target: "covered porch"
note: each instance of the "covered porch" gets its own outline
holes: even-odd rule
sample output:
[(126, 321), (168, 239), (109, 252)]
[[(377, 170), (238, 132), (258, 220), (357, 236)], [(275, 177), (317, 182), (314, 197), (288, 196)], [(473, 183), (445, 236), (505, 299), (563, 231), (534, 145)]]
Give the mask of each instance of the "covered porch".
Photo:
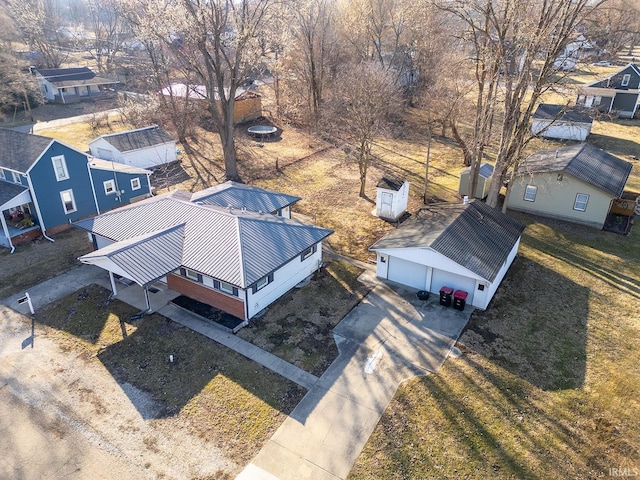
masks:
[(29, 190), (25, 186), (1, 182), (0, 187), (0, 246), (14, 250), (16, 245), (33, 239), (40, 235), (40, 227)]

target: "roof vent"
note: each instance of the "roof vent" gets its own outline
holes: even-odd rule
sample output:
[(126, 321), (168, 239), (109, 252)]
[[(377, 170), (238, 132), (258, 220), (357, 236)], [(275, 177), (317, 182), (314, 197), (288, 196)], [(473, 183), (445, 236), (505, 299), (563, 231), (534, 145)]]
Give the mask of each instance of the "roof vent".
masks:
[(229, 204), (228, 207), (228, 211), (229, 213), (233, 213), (233, 209), (232, 205)]
[(241, 210), (244, 214), (245, 213), (247, 212), (247, 208), (243, 206)]
[(469, 198), (466, 194), (464, 197), (463, 195), (463, 205), (465, 205), (469, 204)]
[(559, 156), (559, 150), (556, 150), (555, 153), (555, 157), (558, 158)]

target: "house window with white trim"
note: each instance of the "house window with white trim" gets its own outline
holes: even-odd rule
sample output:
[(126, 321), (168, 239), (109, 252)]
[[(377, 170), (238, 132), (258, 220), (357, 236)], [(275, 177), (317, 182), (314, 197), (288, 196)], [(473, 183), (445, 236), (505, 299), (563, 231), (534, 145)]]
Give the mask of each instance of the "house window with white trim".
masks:
[(64, 210), (67, 215), (74, 212), (77, 210), (73, 193), (73, 192), (70, 188), (69, 190), (61, 191), (60, 194)]
[(273, 274), (270, 274), (264, 277), (263, 277), (257, 281), (254, 285), (251, 292), (255, 293), (263, 288), (273, 281)]
[(61, 155), (59, 156), (52, 157), (52, 161), (55, 174), (57, 181), (65, 180), (69, 178), (69, 175), (64, 156)]
[(621, 86), (625, 87), (629, 85), (631, 77), (631, 74), (624, 74), (622, 79)]
[(131, 179), (131, 186), (132, 190), (139, 190), (141, 187), (141, 183), (139, 178), (135, 178)]
[(602, 101), (602, 97), (600, 96), (595, 96), (593, 101), (593, 105), (595, 106), (599, 106), (600, 105)]
[(18, 184), (22, 184), (22, 180), (21, 175), (15, 172), (12, 172), (12, 178), (14, 183)]
[(578, 193), (575, 200), (574, 205), (574, 210), (581, 211), (585, 211), (586, 209), (589, 198), (589, 194), (584, 194)]
[(219, 290), (223, 292), (232, 295), (237, 295), (237, 290), (230, 284), (226, 282), (221, 281), (219, 284)]
[(301, 253), (301, 261), (303, 261), (312, 256), (317, 250), (317, 245), (313, 245), (313, 246), (308, 248)]
[(115, 181), (112, 179), (104, 182), (103, 182), (105, 194), (108, 195), (115, 194), (116, 192)]
[(182, 276), (183, 276), (193, 281), (197, 282), (202, 283), (203, 279), (202, 275), (195, 271), (189, 269), (183, 268), (181, 268), (180, 271)]
[(525, 201), (534, 202), (537, 194), (537, 186), (531, 185), (527, 185), (525, 191), (524, 195), (524, 199)]

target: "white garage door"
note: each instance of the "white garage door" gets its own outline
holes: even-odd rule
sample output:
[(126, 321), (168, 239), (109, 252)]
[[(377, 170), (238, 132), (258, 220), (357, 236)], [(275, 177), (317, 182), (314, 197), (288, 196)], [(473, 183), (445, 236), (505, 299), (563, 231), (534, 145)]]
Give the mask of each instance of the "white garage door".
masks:
[(455, 290), (462, 290), (468, 292), (468, 296), (466, 300), (466, 304), (472, 304), (475, 287), (475, 280), (471, 278), (437, 269), (433, 269), (431, 288), (430, 291), (433, 293), (439, 293), (440, 289), (444, 286), (452, 288)]
[(425, 289), (427, 274), (427, 267), (417, 263), (394, 257), (389, 257), (388, 279), (395, 282), (422, 290)]

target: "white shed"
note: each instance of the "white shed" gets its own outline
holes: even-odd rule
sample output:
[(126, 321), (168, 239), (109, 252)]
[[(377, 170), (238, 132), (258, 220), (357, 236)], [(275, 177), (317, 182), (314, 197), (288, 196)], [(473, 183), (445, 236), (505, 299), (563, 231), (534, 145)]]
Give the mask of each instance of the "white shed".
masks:
[(532, 133), (544, 137), (558, 139), (584, 141), (590, 133), (593, 123), (593, 119), (582, 110), (574, 107), (566, 107), (561, 105), (547, 104), (540, 104), (533, 115), (532, 120)]
[[(476, 189), (475, 198), (483, 199), (487, 197), (494, 171), (494, 167), (487, 163), (482, 163), (478, 172), (478, 179)], [(471, 186), (471, 168), (469, 168), (460, 173), (459, 190), (459, 194), (462, 196), (470, 196)]]
[(89, 146), (92, 156), (99, 158), (141, 168), (151, 168), (172, 162), (177, 160), (176, 149), (176, 141), (156, 125), (139, 129), (101, 136), (89, 142)]
[(394, 221), (401, 217), (406, 212), (408, 201), (410, 182), (384, 177), (377, 183), (376, 206), (376, 210), (375, 215), (384, 219)]
[(468, 204), (439, 204), (423, 208), (396, 229), (370, 247), (377, 257), (376, 270), (377, 277), (398, 283), (414, 289), (438, 294), (444, 286), (467, 292), (466, 303), (481, 309), (486, 309), (517, 253), (524, 225), (481, 201), (475, 200)]

